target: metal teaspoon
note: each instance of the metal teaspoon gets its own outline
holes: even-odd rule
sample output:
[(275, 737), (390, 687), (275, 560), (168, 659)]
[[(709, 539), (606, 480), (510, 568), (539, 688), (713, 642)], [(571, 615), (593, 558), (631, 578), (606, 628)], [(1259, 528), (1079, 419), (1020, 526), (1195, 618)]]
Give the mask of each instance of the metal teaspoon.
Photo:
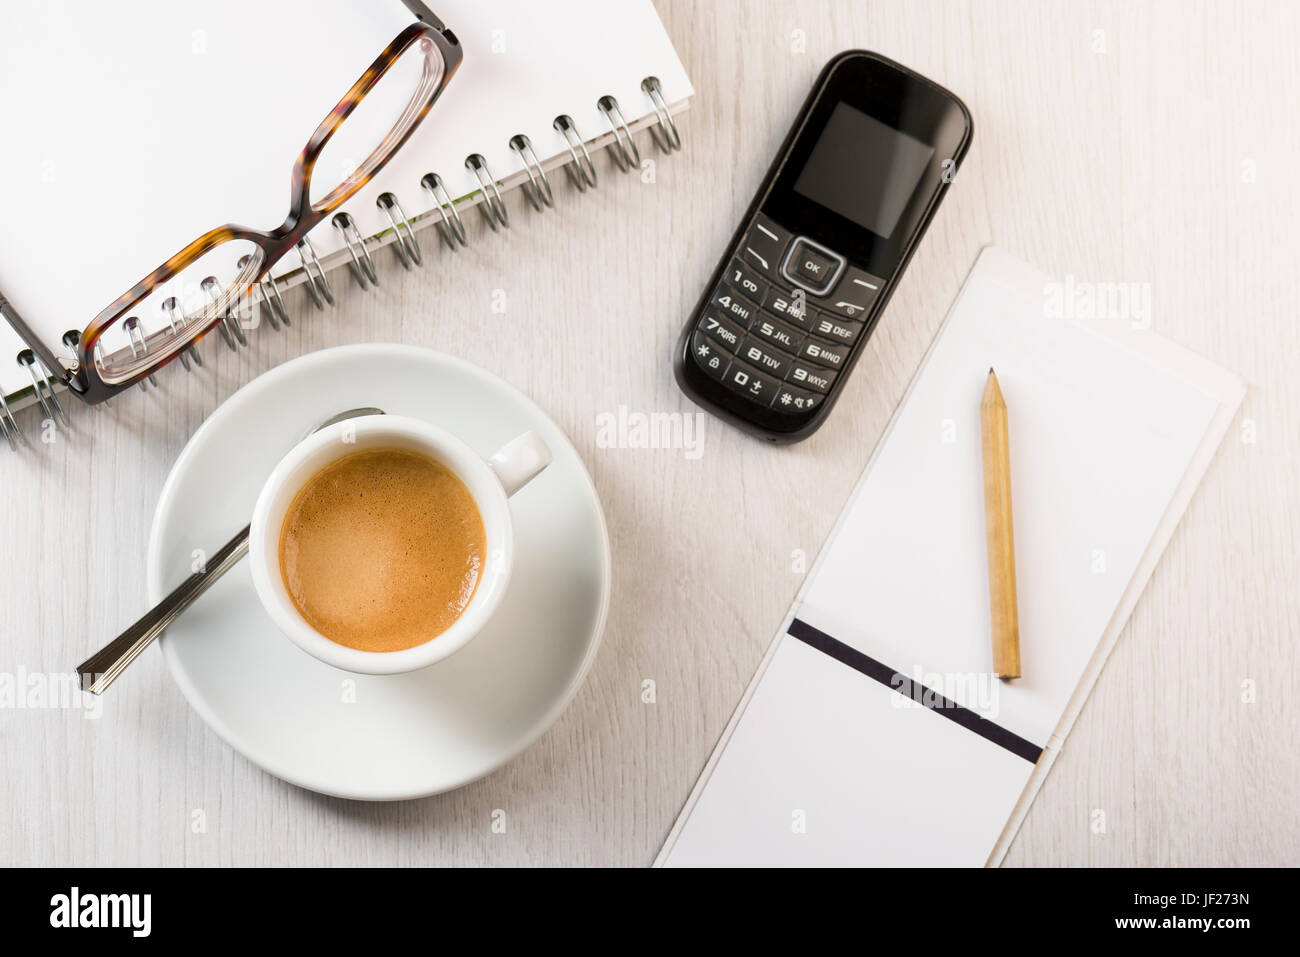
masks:
[[(226, 572), (241, 560), (248, 552), (250, 526), (246, 526), (215, 553), (202, 570), (191, 575), (158, 604), (116, 638), (76, 667), (83, 690), (95, 694), (101, 694), (152, 641), (195, 600)], [(299, 441), (335, 423), (356, 417), (385, 414), (384, 410), (372, 407), (360, 407), (336, 414), (313, 429), (308, 430)]]

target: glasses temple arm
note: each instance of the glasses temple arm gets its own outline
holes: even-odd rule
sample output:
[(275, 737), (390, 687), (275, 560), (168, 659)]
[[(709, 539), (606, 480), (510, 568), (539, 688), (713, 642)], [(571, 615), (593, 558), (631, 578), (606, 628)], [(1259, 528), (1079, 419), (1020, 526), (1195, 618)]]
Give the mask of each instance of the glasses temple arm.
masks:
[(440, 32), (445, 31), (445, 24), (429, 9), (427, 5), (419, 0), (402, 0), (403, 4), (418, 21), (430, 25)]

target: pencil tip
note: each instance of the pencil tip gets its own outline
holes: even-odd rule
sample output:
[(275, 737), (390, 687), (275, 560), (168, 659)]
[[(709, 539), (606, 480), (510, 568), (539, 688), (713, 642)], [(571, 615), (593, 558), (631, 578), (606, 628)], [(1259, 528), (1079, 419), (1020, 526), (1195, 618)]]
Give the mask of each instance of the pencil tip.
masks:
[(989, 375), (993, 375), (994, 373), (994, 368), (990, 365), (989, 371)]

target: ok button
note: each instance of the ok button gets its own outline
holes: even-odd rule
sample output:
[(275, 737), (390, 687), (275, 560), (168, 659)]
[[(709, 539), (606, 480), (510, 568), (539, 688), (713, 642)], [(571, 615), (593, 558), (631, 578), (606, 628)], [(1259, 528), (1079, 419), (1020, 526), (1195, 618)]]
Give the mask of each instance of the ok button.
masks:
[(815, 295), (822, 295), (831, 289), (845, 261), (831, 251), (800, 237), (791, 246), (782, 267), (785, 277)]

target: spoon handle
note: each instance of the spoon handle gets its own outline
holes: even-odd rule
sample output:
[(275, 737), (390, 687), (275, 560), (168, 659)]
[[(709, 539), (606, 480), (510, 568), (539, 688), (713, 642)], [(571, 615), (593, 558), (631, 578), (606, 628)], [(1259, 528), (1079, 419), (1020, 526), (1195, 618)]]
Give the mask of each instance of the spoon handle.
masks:
[(250, 527), (246, 525), (239, 533), (214, 554), (203, 569), (191, 575), (157, 605), (110, 643), (80, 664), (77, 669), (83, 690), (95, 694), (101, 694), (141, 652), (184, 610), (248, 552)]

